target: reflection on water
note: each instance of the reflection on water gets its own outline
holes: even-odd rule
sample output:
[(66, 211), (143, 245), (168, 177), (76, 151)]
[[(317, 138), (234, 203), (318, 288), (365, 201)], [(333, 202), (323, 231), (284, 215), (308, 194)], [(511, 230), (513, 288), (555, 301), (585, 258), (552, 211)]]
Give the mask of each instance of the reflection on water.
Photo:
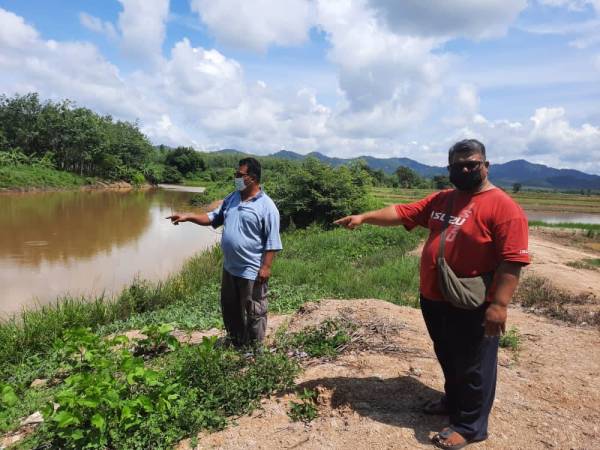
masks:
[(135, 276), (151, 279), (161, 278), (178, 269), (185, 259), (218, 241), (219, 235), (212, 229), (186, 224), (174, 228), (164, 217), (176, 210), (188, 209), (187, 202), (192, 194), (188, 193), (153, 190), (132, 192), (78, 192), (0, 195), (0, 313), (13, 312), (36, 302), (47, 303), (66, 293), (74, 295), (88, 295), (115, 291), (130, 283)]
[(0, 197), (0, 209), (3, 213), (0, 217), (0, 259), (6, 258), (21, 266), (39, 267), (42, 262), (58, 262), (67, 263), (73, 260), (89, 258), (100, 252), (120, 247), (138, 239), (151, 222), (147, 196), (142, 192), (67, 192), (30, 195), (4, 196)]
[(542, 221), (550, 223), (577, 223), (600, 224), (600, 214), (588, 213), (590, 214), (578, 213), (565, 213), (555, 212), (533, 211), (529, 211), (525, 210), (529, 221)]

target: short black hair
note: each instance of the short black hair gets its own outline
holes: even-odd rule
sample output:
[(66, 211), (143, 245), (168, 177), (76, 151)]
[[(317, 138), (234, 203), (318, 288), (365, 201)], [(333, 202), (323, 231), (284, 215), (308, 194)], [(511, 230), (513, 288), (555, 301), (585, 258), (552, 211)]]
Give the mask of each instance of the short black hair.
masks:
[(261, 180), (261, 165), (257, 159), (250, 157), (240, 159), (239, 163), (239, 167), (246, 165), (248, 173), (251, 177), (252, 176), (259, 184)]
[(456, 143), (449, 149), (449, 153), (448, 158), (450, 164), (451, 164), (456, 153), (478, 153), (482, 155), (485, 162), (486, 158), (486, 150), (484, 145), (479, 141), (475, 139), (466, 139), (460, 141)]

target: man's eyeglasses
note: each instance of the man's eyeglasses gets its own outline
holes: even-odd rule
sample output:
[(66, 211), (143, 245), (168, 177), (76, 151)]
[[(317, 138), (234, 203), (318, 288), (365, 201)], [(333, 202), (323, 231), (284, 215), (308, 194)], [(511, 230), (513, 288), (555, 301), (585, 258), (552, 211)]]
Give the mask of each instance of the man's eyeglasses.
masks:
[(468, 171), (472, 171), (477, 169), (485, 162), (483, 161), (466, 161), (462, 162), (459, 162), (451, 164), (447, 166), (448, 170), (461, 170), (468, 169)]
[(247, 176), (249, 176), (249, 173), (243, 173), (239, 171), (235, 171), (234, 174), (235, 177), (237, 178), (241, 178)]

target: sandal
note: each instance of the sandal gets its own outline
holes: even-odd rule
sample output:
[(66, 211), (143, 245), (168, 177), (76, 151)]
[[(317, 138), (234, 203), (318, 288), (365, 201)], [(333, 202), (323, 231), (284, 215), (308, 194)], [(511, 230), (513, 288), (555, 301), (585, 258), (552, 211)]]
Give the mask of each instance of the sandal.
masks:
[(463, 442), (452, 445), (446, 444), (443, 441), (447, 440), (454, 433), (461, 435), (448, 427), (438, 433), (431, 438), (432, 442), (436, 447), (447, 450), (458, 450), (463, 448), (472, 442), (465, 439)]
[(449, 415), (449, 410), (446, 401), (445, 397), (443, 397), (438, 400), (433, 400), (426, 402), (422, 408), (422, 412), (429, 415)]

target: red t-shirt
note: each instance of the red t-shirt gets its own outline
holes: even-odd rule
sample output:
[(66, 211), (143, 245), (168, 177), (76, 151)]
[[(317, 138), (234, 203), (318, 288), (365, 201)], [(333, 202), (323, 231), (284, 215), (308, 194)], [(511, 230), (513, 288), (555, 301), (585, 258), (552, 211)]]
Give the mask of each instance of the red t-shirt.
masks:
[[(483, 273), (495, 271), (502, 261), (508, 261), (526, 264), (530, 262), (528, 251), (528, 222), (523, 210), (513, 199), (500, 189), (494, 188), (486, 191), (472, 194), (456, 190), (448, 190), (437, 192), (415, 203), (394, 205), (404, 226), (409, 230), (418, 225), (428, 228), (430, 233), (423, 249), (420, 266), (420, 291), (425, 298), (433, 300), (444, 300), (438, 286), (436, 261), (438, 256), (440, 240), (450, 196), (454, 196), (450, 220), (447, 230), (444, 257), (458, 277), (473, 277)], [(488, 301), (493, 298), (493, 287), (488, 293)]]

